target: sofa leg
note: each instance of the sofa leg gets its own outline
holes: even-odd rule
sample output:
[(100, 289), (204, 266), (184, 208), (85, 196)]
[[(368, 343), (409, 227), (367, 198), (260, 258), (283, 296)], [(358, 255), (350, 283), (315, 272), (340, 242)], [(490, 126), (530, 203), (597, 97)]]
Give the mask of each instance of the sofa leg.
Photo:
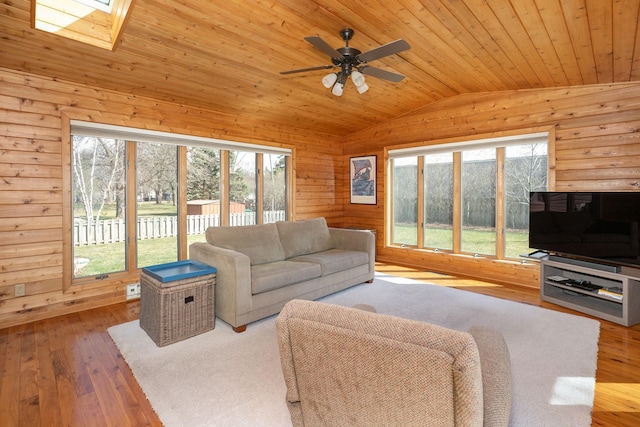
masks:
[(366, 283), (373, 283), (374, 279), (371, 279), (365, 282)]
[(233, 327), (231, 328), (235, 331), (233, 332), (240, 333), (245, 332), (246, 330), (247, 324), (235, 327)]

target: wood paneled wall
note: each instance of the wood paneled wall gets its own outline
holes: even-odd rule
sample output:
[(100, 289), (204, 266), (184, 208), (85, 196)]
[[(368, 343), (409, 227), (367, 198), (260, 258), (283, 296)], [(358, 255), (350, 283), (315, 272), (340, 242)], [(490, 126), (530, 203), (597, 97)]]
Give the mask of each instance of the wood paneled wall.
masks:
[[(121, 301), (125, 298), (124, 285), (137, 281), (137, 276), (114, 282), (105, 281), (93, 286), (63, 284), (63, 262), (63, 173), (70, 160), (64, 156), (66, 118), (276, 146), (292, 147), (294, 151), (294, 167), (293, 210), (297, 219), (325, 216), (331, 225), (340, 225), (342, 221), (343, 192), (342, 171), (342, 147), (335, 136), (306, 131), (302, 128), (288, 128), (269, 123), (248, 120), (208, 111), (50, 79), (0, 68), (0, 328), (43, 318)], [(25, 284), (26, 296), (15, 297), (15, 284)]]
[[(72, 286), (66, 291), (63, 282), (63, 174), (68, 161), (63, 154), (65, 117), (97, 122), (294, 148), (294, 176), (293, 201), (295, 220), (325, 215), (331, 226), (354, 226), (377, 229), (378, 259), (411, 264), (434, 270), (506, 282), (537, 286), (538, 277), (537, 266), (385, 247), (384, 242), (385, 163), (384, 148), (455, 138), (537, 128), (556, 128), (556, 190), (640, 190), (640, 88), (640, 84), (620, 84), (462, 95), (440, 101), (409, 114), (342, 139), (334, 136), (305, 130), (303, 122), (296, 129), (129, 95), (8, 70), (0, 70), (0, 279), (0, 328), (11, 325), (124, 300), (126, 281), (103, 283), (99, 286)], [(349, 203), (348, 157), (372, 154), (378, 155), (378, 205), (353, 205)], [(26, 296), (14, 297), (15, 284), (25, 284)]]
[(378, 258), (385, 261), (410, 264), (437, 271), (538, 287), (538, 265), (521, 265), (517, 263), (476, 258), (460, 255), (453, 256), (427, 251), (418, 251), (384, 246), (385, 157), (384, 148), (421, 144), (428, 145), (437, 141), (468, 138), (474, 135), (489, 136), (509, 132), (533, 129), (555, 129), (555, 156), (555, 189), (562, 191), (592, 191), (615, 190), (640, 191), (640, 83), (585, 86), (570, 88), (543, 89), (460, 95), (439, 101), (406, 115), (350, 136), (345, 141), (345, 164), (351, 156), (378, 155), (378, 204), (374, 206), (348, 204), (348, 188), (345, 188), (345, 224), (377, 229)]

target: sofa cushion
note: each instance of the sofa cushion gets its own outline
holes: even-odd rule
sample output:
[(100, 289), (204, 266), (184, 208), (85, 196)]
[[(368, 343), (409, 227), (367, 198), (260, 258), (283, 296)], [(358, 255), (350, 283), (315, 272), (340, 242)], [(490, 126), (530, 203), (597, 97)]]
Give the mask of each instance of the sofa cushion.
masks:
[(366, 252), (358, 251), (350, 251), (339, 249), (330, 249), (330, 250), (294, 257), (289, 259), (290, 261), (316, 263), (320, 265), (321, 269), (321, 274), (324, 276), (359, 266), (368, 264), (369, 260), (369, 256)]
[(280, 243), (277, 226), (271, 222), (271, 224), (242, 226), (208, 227), (205, 234), (207, 242), (212, 245), (242, 253), (249, 257), (251, 265), (258, 265), (277, 261), (281, 261), (285, 259), (284, 252)]
[(334, 247), (332, 239), (325, 219), (321, 217), (313, 219), (300, 221), (280, 221), (276, 223), (280, 239), (284, 252), (286, 258), (291, 258), (297, 256), (328, 250)]
[(252, 294), (257, 294), (275, 289), (280, 288), (316, 278), (321, 275), (321, 269), (319, 264), (312, 263), (285, 261), (272, 262), (272, 263), (257, 265), (251, 267), (251, 280)]

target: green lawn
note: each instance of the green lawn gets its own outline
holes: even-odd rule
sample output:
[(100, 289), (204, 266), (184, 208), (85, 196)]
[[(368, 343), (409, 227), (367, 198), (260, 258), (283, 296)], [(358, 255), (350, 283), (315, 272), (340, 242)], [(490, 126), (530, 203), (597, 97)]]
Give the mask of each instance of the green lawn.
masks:
[[(495, 255), (495, 232), (491, 230), (465, 228), (463, 231), (463, 252), (490, 255)], [(527, 254), (533, 251), (528, 246), (528, 231), (523, 231), (507, 230), (506, 235), (507, 244), (506, 255), (511, 258), (517, 258), (522, 254)], [(437, 227), (439, 228), (427, 228), (426, 232), (427, 236), (425, 242), (425, 246), (431, 248), (436, 248), (448, 250), (452, 249), (452, 232), (450, 228)], [(394, 230), (393, 243), (404, 244), (414, 247), (417, 243), (417, 227), (406, 225), (396, 225)]]
[[(80, 277), (91, 276), (108, 272), (116, 272), (125, 270), (124, 260), (126, 259), (124, 242), (116, 243), (75, 247), (74, 250), (74, 258), (84, 258), (90, 261), (77, 275)], [(138, 255), (139, 253), (138, 266), (143, 267), (177, 261), (177, 237), (170, 237), (167, 238), (142, 240), (138, 242)], [(205, 234), (187, 236), (187, 245), (197, 241), (205, 241)]]
[[(89, 260), (88, 264), (77, 273), (79, 277), (96, 275), (105, 273), (122, 271), (126, 270), (125, 261), (125, 246), (124, 242), (105, 244), (74, 247), (74, 258), (83, 258)], [(138, 242), (138, 265), (141, 267), (177, 261), (177, 237), (166, 238), (142, 240)], [(154, 202), (138, 202), (137, 207), (137, 213), (138, 217), (162, 216), (176, 216), (178, 208), (170, 202), (165, 202), (158, 204)], [(106, 204), (101, 215), (102, 220), (115, 219), (115, 204)], [(75, 208), (74, 215), (81, 218), (85, 216), (82, 206), (78, 204)], [(204, 234), (197, 236), (188, 236), (189, 243), (200, 239), (204, 242)]]
[[(126, 259), (124, 252), (125, 248), (124, 243), (114, 243), (112, 244), (84, 246), (74, 248), (74, 258), (87, 258), (90, 262), (79, 272), (77, 276), (91, 276), (108, 272), (125, 271), (124, 259)], [(138, 242), (139, 263), (141, 267), (177, 261), (177, 238), (167, 238), (142, 240)], [(495, 253), (495, 240), (493, 232), (485, 230), (478, 230), (466, 229), (463, 234), (468, 244), (463, 248), (465, 252), (491, 255)], [(528, 247), (528, 232), (507, 231), (507, 238), (508, 242), (507, 257), (517, 258), (522, 254), (529, 253), (533, 250)], [(437, 228), (430, 228), (427, 232), (430, 239), (426, 242), (426, 247), (446, 249), (451, 248), (451, 229)], [(396, 226), (396, 242), (411, 245), (416, 245), (415, 227), (407, 226)], [(188, 236), (187, 245), (199, 241), (205, 241), (205, 234)]]

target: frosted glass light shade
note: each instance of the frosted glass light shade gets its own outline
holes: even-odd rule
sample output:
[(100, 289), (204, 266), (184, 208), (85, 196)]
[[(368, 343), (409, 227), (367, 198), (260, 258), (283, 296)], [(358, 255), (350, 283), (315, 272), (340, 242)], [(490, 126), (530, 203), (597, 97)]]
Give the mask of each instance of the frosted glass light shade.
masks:
[(358, 89), (359, 94), (362, 94), (366, 92), (369, 88), (369, 86), (365, 83), (360, 84), (362, 85), (356, 86), (357, 91)]
[(330, 73), (323, 77), (322, 81), (323, 85), (327, 88), (330, 88), (336, 82), (337, 78), (337, 74), (335, 73)]
[(336, 96), (340, 96), (343, 94), (344, 84), (342, 83), (337, 83), (333, 86), (332, 93), (332, 94)]
[(358, 71), (352, 71), (351, 76), (352, 80), (356, 87), (359, 87), (365, 84), (365, 78), (363, 74)]

